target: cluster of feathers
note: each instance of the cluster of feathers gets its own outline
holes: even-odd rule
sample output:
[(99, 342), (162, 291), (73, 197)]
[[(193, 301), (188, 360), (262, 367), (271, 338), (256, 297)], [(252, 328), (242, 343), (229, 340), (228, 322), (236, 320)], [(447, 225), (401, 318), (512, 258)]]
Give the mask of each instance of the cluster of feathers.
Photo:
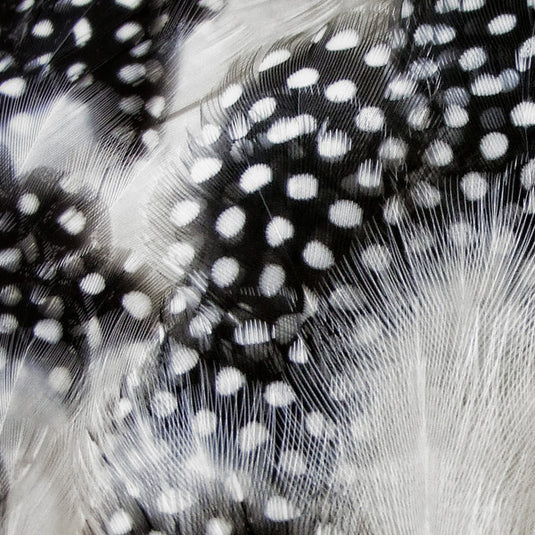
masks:
[(0, 3), (0, 533), (8, 535), (306, 535), (525, 535), (535, 533), (535, 91), (531, 70), (535, 55), (535, 0), (5, 0)]

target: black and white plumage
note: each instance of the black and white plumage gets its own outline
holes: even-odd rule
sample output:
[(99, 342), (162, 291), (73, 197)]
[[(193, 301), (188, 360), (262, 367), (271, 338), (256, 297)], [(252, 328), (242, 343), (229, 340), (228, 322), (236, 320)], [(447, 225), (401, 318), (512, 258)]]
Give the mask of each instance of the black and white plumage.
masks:
[[(237, 61), (224, 84), (202, 108), (203, 125), (182, 148), (163, 142), (140, 174), (156, 182), (145, 210), (144, 243), (140, 246), (146, 267), (131, 273), (129, 256), (118, 251), (106, 217), (132, 177), (134, 151), (113, 133), (130, 122), (120, 112), (111, 118), (98, 111), (113, 110), (122, 90), (99, 75), (126, 62), (122, 47), (108, 69), (88, 68), (102, 86), (67, 88), (67, 109), (46, 100), (36, 115), (41, 131), (66, 121), (62, 111), (84, 107), (80, 143), (61, 143), (58, 160), (48, 136), (30, 135), (31, 143), (21, 143), (17, 135), (25, 122), (6, 105), (2, 173), (1, 325), (6, 365), (1, 488), (7, 532), (30, 534), (44, 517), (49, 533), (259, 533), (528, 533), (534, 530), (531, 283), (533, 267), (532, 129), (535, 122), (531, 92), (534, 5), (528, 0), (504, 2), (479, 0), (407, 0), (342, 9), (333, 2), (330, 22), (295, 36), (280, 35), (251, 58)], [(55, 86), (57, 73), (24, 82), (57, 95)], [(148, 25), (156, 3), (141, 3), (132, 20)], [(27, 392), (40, 402), (36, 420), (24, 418)], [(32, 484), (36, 489), (25, 502), (16, 498)], [(65, 465), (77, 472), (72, 481), (65, 475)], [(50, 501), (36, 481), (52, 489)], [(60, 141), (69, 135), (52, 128)], [(102, 164), (87, 146), (105, 157)], [(175, 25), (165, 37), (176, 39)]]

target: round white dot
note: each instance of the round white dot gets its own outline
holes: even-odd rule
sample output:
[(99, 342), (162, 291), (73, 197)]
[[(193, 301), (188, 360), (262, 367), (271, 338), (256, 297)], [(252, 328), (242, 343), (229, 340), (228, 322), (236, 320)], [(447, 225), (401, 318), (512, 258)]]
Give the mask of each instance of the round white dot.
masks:
[(298, 339), (291, 345), (288, 351), (288, 357), (290, 361), (299, 364), (304, 364), (308, 361), (310, 357), (309, 352), (301, 339)]
[(161, 390), (156, 392), (152, 397), (151, 402), (151, 407), (152, 411), (157, 418), (162, 418), (166, 417), (170, 415), (177, 410), (178, 402), (176, 398), (169, 392)]
[(308, 242), (303, 251), (303, 258), (307, 265), (315, 269), (322, 270), (330, 269), (334, 263), (334, 256), (331, 250), (324, 244), (316, 240)]
[(69, 370), (65, 367), (58, 366), (52, 369), (48, 377), (48, 382), (51, 388), (56, 392), (60, 393), (64, 393), (68, 391), (72, 384), (73, 379)]
[(37, 212), (39, 208), (40, 204), (39, 199), (35, 194), (31, 193), (27, 193), (22, 195), (19, 199), (17, 206), (20, 212), (26, 215), (31, 215)]
[(184, 287), (179, 287), (175, 292), (169, 302), (169, 310), (171, 314), (179, 314), (185, 311), (188, 307), (195, 308), (200, 302), (200, 297), (199, 292), (192, 288)]
[(240, 269), (239, 263), (235, 258), (227, 257), (222, 257), (214, 262), (211, 269), (211, 278), (218, 287), (225, 288), (233, 284), (239, 275)]
[(215, 226), (216, 230), (221, 237), (228, 239), (233, 238), (239, 234), (243, 228), (246, 220), (246, 215), (243, 209), (237, 206), (232, 206), (220, 214), (216, 221)]
[(391, 260), (391, 255), (387, 248), (384, 246), (376, 244), (372, 244), (363, 251), (361, 257), (364, 264), (373, 271), (380, 272), (386, 270), (390, 266)]
[(315, 198), (318, 193), (318, 181), (312, 174), (297, 174), (299, 175), (294, 175), (288, 178), (286, 191), (289, 197), (295, 200), (309, 200)]
[(272, 182), (272, 169), (266, 164), (255, 164), (244, 171), (241, 176), (239, 182), (240, 188), (247, 193), (252, 193), (257, 191)]
[(245, 384), (245, 377), (238, 369), (231, 367), (223, 367), (218, 373), (216, 377), (216, 389), (217, 393), (224, 396), (228, 396), (237, 393)]
[(430, 184), (426, 182), (420, 182), (415, 185), (411, 192), (413, 200), (418, 206), (429, 209), (436, 207), (440, 203), (441, 199), (441, 195), (439, 190)]
[(217, 417), (215, 413), (211, 411), (203, 409), (197, 412), (192, 419), (191, 426), (193, 433), (199, 436), (204, 437), (208, 436), (212, 434), (216, 431), (217, 425)]
[(233, 529), (232, 523), (225, 519), (221, 518), (211, 518), (206, 525), (205, 535), (232, 535)]
[(276, 108), (277, 104), (276, 100), (272, 97), (266, 97), (254, 103), (251, 107), (248, 112), (249, 118), (254, 122), (259, 122), (265, 120), (271, 116), (274, 112)]
[(281, 381), (276, 381), (267, 385), (264, 394), (264, 398), (267, 403), (272, 406), (278, 408), (286, 407), (295, 401), (295, 394), (289, 385)]
[(382, 167), (379, 162), (372, 160), (367, 160), (361, 164), (360, 164), (356, 174), (357, 184), (366, 189), (375, 190), (381, 186), (382, 180)]
[(0, 291), (0, 302), (8, 306), (14, 306), (18, 304), (22, 298), (22, 294), (17, 286), (13, 285), (2, 286), (2, 288)]
[(327, 430), (327, 423), (325, 419), (322, 414), (316, 411), (311, 411), (313, 412), (308, 413), (305, 419), (305, 426), (309, 434), (317, 438), (320, 438), (324, 436)]
[(146, 68), (143, 64), (137, 63), (133, 63), (124, 66), (119, 69), (117, 73), (117, 77), (125, 84), (135, 84), (141, 81), (145, 77), (147, 73)]
[(312, 116), (307, 114), (303, 114), (295, 117), (284, 117), (274, 122), (267, 132), (266, 136), (268, 141), (271, 143), (276, 144), (284, 143), (303, 135), (309, 134), (315, 131), (317, 127), (316, 119)]
[(243, 93), (243, 89), (241, 85), (237, 84), (232, 84), (225, 89), (219, 96), (219, 103), (223, 108), (227, 108), (231, 106), (237, 102)]
[(26, 88), (26, 82), (23, 78), (17, 77), (5, 81), (0, 84), (0, 94), (10, 97), (16, 98), (21, 96), (24, 92)]
[(479, 68), (484, 65), (488, 58), (487, 54), (482, 47), (474, 47), (465, 51), (460, 57), (458, 61), (460, 66), (464, 71), (468, 71), (475, 70)]
[(161, 117), (165, 109), (166, 103), (165, 98), (161, 96), (156, 95), (151, 98), (146, 102), (145, 107), (147, 111), (152, 117), (157, 119)]
[(230, 138), (235, 141), (242, 139), (247, 135), (251, 127), (251, 124), (248, 118), (242, 113), (237, 113), (232, 119), (227, 126), (227, 133)]
[(8, 271), (13, 273), (17, 271), (20, 267), (22, 259), (22, 253), (20, 249), (16, 248), (9, 248), (0, 251), (0, 267)]
[(287, 449), (280, 452), (279, 459), (278, 468), (282, 471), (295, 476), (304, 475), (307, 470), (307, 466), (302, 454), (295, 450)]
[(319, 73), (316, 69), (310, 68), (304, 68), (300, 70), (295, 72), (289, 76), (287, 80), (287, 84), (290, 89), (296, 89), (305, 88), (314, 85), (318, 81), (319, 77)]
[(267, 518), (276, 522), (282, 522), (292, 520), (298, 518), (301, 514), (299, 510), (287, 500), (280, 496), (272, 496), (267, 502), (264, 510), (264, 514)]
[(133, 291), (124, 295), (121, 302), (125, 310), (134, 318), (138, 320), (146, 319), (152, 313), (152, 303), (150, 297), (143, 293), (138, 291)]
[(120, 6), (128, 9), (133, 10), (140, 6), (142, 2), (142, 0), (115, 0), (115, 3)]
[(80, 287), (83, 292), (90, 295), (97, 295), (102, 292), (105, 288), (105, 282), (104, 278), (101, 274), (97, 273), (90, 273), (83, 278), (80, 282)]
[(91, 40), (92, 34), (92, 30), (91, 26), (89, 22), (86, 18), (82, 18), (75, 23), (72, 30), (74, 36), (75, 42), (75, 46), (80, 47), (84, 46)]
[(521, 171), (520, 180), (524, 188), (530, 190), (535, 184), (535, 159), (532, 159), (524, 165)]
[(339, 227), (344, 228), (352, 228), (361, 224), (362, 220), (362, 209), (358, 204), (350, 200), (338, 200), (329, 207), (328, 217), (330, 222)]
[(453, 105), (447, 107), (444, 113), (444, 120), (447, 126), (451, 128), (460, 128), (468, 124), (469, 119), (469, 115), (465, 108), (457, 105)]
[(466, 198), (471, 201), (481, 200), (486, 194), (488, 190), (488, 183), (484, 176), (476, 172), (472, 172), (465, 175), (462, 179), (461, 184), (461, 188)]
[(35, 324), (33, 331), (34, 335), (39, 339), (52, 344), (59, 342), (61, 340), (63, 333), (63, 329), (61, 324), (57, 321), (53, 319), (46, 319), (40, 321)]
[(222, 131), (220, 127), (216, 125), (212, 124), (205, 124), (202, 128), (202, 141), (204, 146), (209, 146), (217, 141), (221, 135)]
[(490, 161), (498, 159), (505, 155), (509, 146), (509, 140), (505, 134), (498, 132), (492, 132), (482, 137), (480, 144), (480, 150), (482, 155), (485, 159)]
[(49, 37), (54, 32), (54, 28), (52, 22), (47, 19), (46, 20), (42, 20), (36, 23), (33, 27), (31, 32), (33, 36), (40, 38)]
[(266, 240), (271, 247), (278, 247), (288, 240), (292, 238), (294, 234), (294, 228), (291, 222), (287, 219), (280, 216), (275, 216), (268, 224), (266, 228)]
[(404, 160), (406, 156), (408, 148), (406, 143), (402, 140), (397, 138), (389, 137), (384, 140), (380, 145), (379, 149), (378, 154), (381, 159), (393, 162), (399, 162)]
[(329, 51), (336, 51), (345, 50), (353, 48), (357, 46), (359, 42), (359, 36), (355, 30), (351, 29), (345, 29), (347, 30), (342, 30), (333, 35), (326, 43), (325, 48)]
[(238, 438), (240, 450), (245, 453), (250, 453), (265, 443), (270, 437), (268, 430), (264, 425), (257, 422), (250, 422), (240, 429)]
[(494, 76), (490, 74), (482, 74), (475, 78), (475, 80), (471, 83), (470, 88), (471, 93), (476, 96), (491, 96), (496, 95), (503, 91), (504, 87), (502, 78), (499, 76)]
[(281, 64), (288, 60), (291, 56), (291, 52), (286, 49), (278, 49), (267, 54), (263, 59), (258, 67), (258, 71), (262, 72), (269, 69)]
[(0, 314), (0, 334), (9, 334), (15, 331), (18, 326), (18, 322), (15, 316), (11, 314)]
[(115, 39), (123, 43), (129, 40), (134, 38), (139, 35), (141, 35), (143, 31), (142, 26), (135, 22), (127, 22), (119, 27), (116, 31), (114, 35)]
[(166, 258), (166, 262), (170, 268), (176, 270), (178, 274), (181, 273), (183, 267), (191, 263), (195, 256), (195, 249), (192, 244), (185, 242), (178, 242), (170, 245), (167, 250)]
[(194, 349), (178, 343), (172, 342), (170, 345), (170, 370), (176, 375), (182, 375), (192, 370), (196, 366), (199, 361), (199, 353)]
[(431, 167), (443, 167), (449, 165), (453, 160), (453, 152), (451, 146), (443, 140), (434, 140), (427, 148), (424, 153), (424, 158)]
[(259, 280), (259, 285), (262, 295), (268, 297), (272, 297), (278, 294), (282, 287), (285, 281), (285, 271), (280, 265), (274, 264), (267, 264), (262, 271)]
[(190, 169), (190, 175), (192, 182), (199, 184), (204, 182), (214, 177), (222, 169), (223, 163), (219, 158), (207, 157), (196, 160), (192, 165)]
[(487, 28), (488, 32), (492, 35), (502, 35), (510, 32), (516, 27), (517, 23), (517, 17), (513, 14), (509, 13), (507, 14), (502, 14), (494, 18), (488, 23)]
[(81, 233), (84, 229), (86, 225), (87, 220), (85, 216), (82, 212), (78, 210), (74, 207), (70, 207), (57, 218), (58, 223), (67, 233), (73, 235), (77, 235)]
[(329, 85), (324, 91), (326, 99), (332, 102), (336, 103), (340, 103), (349, 101), (354, 98), (357, 90), (356, 85), (352, 81), (348, 80), (340, 80)]
[(356, 125), (361, 131), (373, 133), (379, 131), (383, 128), (385, 121), (385, 117), (383, 112), (380, 108), (374, 107), (366, 107), (361, 109), (355, 118)]
[(200, 213), (201, 209), (200, 203), (198, 201), (190, 200), (184, 200), (176, 203), (171, 212), (170, 217), (171, 222), (178, 227), (182, 227), (188, 225), (196, 219)]
[(510, 114), (512, 123), (518, 127), (529, 127), (535, 125), (535, 102), (521, 102), (520, 104), (516, 105), (513, 109)]
[(331, 131), (327, 131), (319, 135), (317, 139), (317, 150), (319, 155), (326, 160), (336, 160), (345, 156), (352, 149), (352, 140), (346, 132), (339, 130), (333, 130)]
[(391, 51), (390, 47), (385, 44), (381, 44), (375, 46), (366, 53), (364, 60), (367, 65), (371, 67), (381, 67), (387, 65), (390, 59)]
[(133, 528), (133, 522), (131, 516), (125, 511), (121, 509), (115, 512), (110, 518), (107, 523), (107, 528), (111, 535), (125, 535), (129, 533)]
[(265, 322), (257, 320), (247, 320), (236, 327), (233, 334), (234, 342), (239, 345), (244, 346), (263, 344), (268, 342), (272, 339), (270, 326)]
[(156, 506), (160, 513), (171, 515), (175, 515), (183, 512), (190, 508), (194, 503), (193, 497), (188, 493), (184, 491), (180, 491), (176, 489), (170, 488), (159, 495), (156, 501)]

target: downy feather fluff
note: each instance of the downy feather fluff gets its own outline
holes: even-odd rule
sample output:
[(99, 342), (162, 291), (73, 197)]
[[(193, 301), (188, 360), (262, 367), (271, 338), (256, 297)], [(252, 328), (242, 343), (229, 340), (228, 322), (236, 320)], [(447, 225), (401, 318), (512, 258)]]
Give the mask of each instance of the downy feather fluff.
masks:
[[(535, 3), (526, 0), (427, 0), (297, 3), (285, 26), (274, 24), (278, 1), (249, 3), (118, 1), (108, 4), (97, 1), (7, 4), (0, 28), (7, 75), (2, 79), (0, 309), (2, 371), (0, 447), (0, 512), (5, 533), (208, 534), (525, 534), (535, 530), (533, 391), (533, 178), (532, 131), (535, 120), (531, 83)], [(128, 71), (144, 80), (117, 78), (148, 37), (151, 59)], [(206, 49), (222, 53), (205, 74), (198, 44), (206, 35)], [(50, 56), (36, 73), (27, 64), (39, 48)], [(86, 64), (80, 80), (69, 79), (70, 60)], [(267, 14), (266, 25), (244, 26), (255, 12)], [(183, 127), (200, 99), (200, 124)], [(146, 200), (142, 223), (129, 201)], [(229, 61), (233, 63), (220, 88), (212, 88)], [(198, 29), (176, 53), (194, 21)], [(166, 75), (152, 78), (148, 62)], [(134, 253), (121, 250), (124, 243), (137, 245)], [(102, 34), (102, 49), (89, 37)], [(214, 17), (200, 21), (208, 8)]]

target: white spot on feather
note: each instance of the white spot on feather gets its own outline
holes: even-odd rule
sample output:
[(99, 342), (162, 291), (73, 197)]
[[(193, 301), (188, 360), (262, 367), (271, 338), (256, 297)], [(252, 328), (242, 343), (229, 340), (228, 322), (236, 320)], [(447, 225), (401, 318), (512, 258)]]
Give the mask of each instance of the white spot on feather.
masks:
[(281, 381), (276, 381), (267, 385), (264, 394), (264, 398), (267, 403), (272, 406), (278, 408), (286, 407), (295, 401), (295, 394), (289, 385)]
[(243, 209), (237, 206), (232, 206), (220, 214), (216, 221), (215, 226), (217, 232), (224, 238), (230, 239), (238, 235), (241, 231), (246, 221), (246, 215)]
[(313, 240), (308, 242), (303, 250), (302, 256), (307, 265), (315, 269), (322, 270), (329, 269), (334, 263), (334, 256), (331, 250), (324, 244), (317, 240)]
[(276, 100), (272, 97), (266, 97), (254, 103), (251, 107), (248, 112), (250, 119), (254, 122), (259, 122), (264, 120), (270, 117), (274, 112), (276, 108), (277, 104)]
[(238, 369), (231, 367), (223, 367), (218, 373), (216, 377), (216, 389), (217, 393), (224, 396), (228, 396), (237, 393), (245, 384), (245, 377)]
[(171, 212), (170, 219), (172, 223), (178, 227), (182, 227), (187, 225), (194, 221), (199, 214), (201, 209), (199, 202), (194, 200), (184, 200), (176, 203)]
[(354, 98), (357, 90), (356, 85), (352, 81), (348, 80), (340, 80), (329, 85), (325, 90), (325, 97), (330, 101), (335, 103), (339, 103), (346, 102)]
[(49, 343), (54, 344), (60, 341), (62, 337), (63, 333), (62, 325), (57, 320), (51, 319), (45, 319), (36, 323), (33, 329), (33, 332), (36, 337), (44, 341)]
[(288, 87), (292, 89), (296, 89), (305, 88), (314, 85), (318, 81), (319, 77), (319, 73), (316, 69), (310, 68), (304, 68), (300, 70), (295, 72), (288, 77), (287, 82)]
[(264, 511), (265, 517), (276, 522), (283, 522), (295, 519), (299, 517), (301, 513), (298, 509), (287, 500), (281, 496), (272, 496), (267, 502)]
[(192, 370), (196, 366), (199, 361), (199, 355), (197, 351), (182, 344), (172, 342), (170, 346), (170, 370), (176, 375), (182, 375)]
[(336, 51), (345, 50), (353, 48), (357, 46), (359, 42), (359, 36), (355, 30), (351, 29), (346, 29), (338, 32), (331, 37), (327, 42), (325, 46), (326, 50), (331, 51)]
[(280, 216), (275, 216), (268, 224), (266, 228), (266, 240), (271, 247), (277, 247), (281, 245), (286, 241), (292, 238), (294, 234), (294, 228), (291, 222), (287, 219)]
[(57, 221), (64, 230), (69, 234), (73, 235), (77, 235), (83, 231), (85, 227), (87, 221), (85, 215), (74, 207), (70, 207), (57, 218)]
[(99, 273), (91, 273), (82, 278), (79, 285), (83, 292), (89, 295), (97, 295), (102, 292), (105, 288), (105, 281), (103, 276)]
[(314, 117), (308, 114), (304, 114), (293, 117), (285, 117), (280, 119), (273, 123), (267, 132), (267, 137), (268, 141), (274, 144), (278, 144), (286, 142), (302, 135), (309, 134), (315, 131), (317, 127), (317, 123)]
[(0, 94), (10, 97), (14, 98), (19, 97), (24, 93), (26, 86), (26, 81), (22, 78), (16, 77), (5, 81), (0, 84)]
[(240, 188), (247, 193), (253, 193), (264, 187), (272, 181), (272, 171), (268, 164), (255, 164), (246, 169), (242, 174), (239, 181)]
[(264, 425), (257, 422), (250, 422), (240, 429), (238, 438), (240, 450), (245, 453), (250, 453), (265, 443), (269, 438), (269, 433), (267, 429)]
[(220, 159), (213, 157), (206, 157), (195, 160), (190, 169), (190, 176), (192, 181), (197, 184), (202, 183), (212, 178), (221, 170), (223, 163)]
[(280, 49), (271, 52), (266, 55), (261, 62), (258, 68), (258, 71), (261, 72), (276, 66), (288, 60), (291, 56), (290, 50), (284, 49)]
[(124, 295), (121, 302), (126, 311), (134, 318), (138, 320), (146, 319), (150, 314), (152, 310), (152, 303), (150, 297), (139, 291), (132, 291)]
[(341, 158), (347, 154), (352, 148), (352, 140), (347, 133), (341, 130), (334, 130), (330, 131), (327, 131), (319, 135), (317, 141), (317, 150), (319, 155), (326, 160), (336, 160)]
[(312, 174), (297, 174), (299, 175), (294, 175), (288, 178), (286, 191), (289, 197), (295, 200), (309, 200), (315, 198), (318, 193), (318, 181)]
[(107, 528), (111, 535), (125, 535), (130, 532), (133, 528), (133, 522), (131, 516), (124, 510), (120, 509), (113, 514), (110, 518), (107, 523)]
[(76, 46), (81, 47), (85, 46), (90, 40), (92, 36), (92, 30), (91, 26), (89, 22), (86, 18), (81, 18), (73, 27), (73, 32)]
[(222, 257), (214, 262), (211, 269), (211, 278), (218, 287), (225, 288), (233, 284), (238, 276), (240, 271), (240, 267), (238, 262), (235, 258), (227, 257)]

